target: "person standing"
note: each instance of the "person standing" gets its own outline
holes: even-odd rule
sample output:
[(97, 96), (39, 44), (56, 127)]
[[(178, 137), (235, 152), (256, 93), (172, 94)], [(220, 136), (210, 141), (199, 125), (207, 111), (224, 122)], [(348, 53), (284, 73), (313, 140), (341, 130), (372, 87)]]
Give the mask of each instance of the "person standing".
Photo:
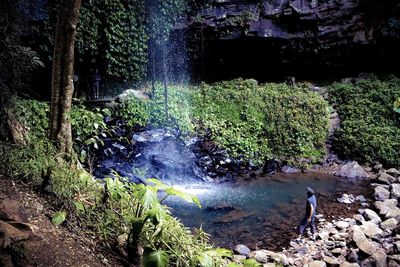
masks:
[(312, 235), (312, 239), (315, 240), (315, 217), (316, 213), (317, 201), (315, 196), (315, 192), (312, 188), (308, 187), (307, 188), (307, 198), (308, 196), (306, 203), (306, 212), (305, 216), (298, 227), (299, 235), (298, 240), (301, 240), (302, 234), (303, 236), (304, 230), (308, 227), (306, 226), (310, 226)]
[(95, 72), (92, 78), (92, 93), (93, 99), (98, 99), (99, 97), (99, 93), (101, 77), (99, 73), (98, 69), (95, 69)]

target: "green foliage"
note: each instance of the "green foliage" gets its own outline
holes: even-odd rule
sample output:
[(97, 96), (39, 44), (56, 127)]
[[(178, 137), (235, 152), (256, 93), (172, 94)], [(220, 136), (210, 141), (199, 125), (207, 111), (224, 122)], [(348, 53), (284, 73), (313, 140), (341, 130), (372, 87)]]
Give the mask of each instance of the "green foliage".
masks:
[(54, 213), (52, 217), (52, 223), (55, 225), (59, 225), (63, 223), (66, 219), (67, 214), (66, 213), (65, 211), (59, 211), (55, 213)]
[(3, 159), (1, 172), (7, 174), (12, 177), (16, 177), (33, 183), (36, 186), (42, 184), (44, 176), (48, 175), (48, 170), (56, 166), (56, 162), (54, 158), (55, 154), (55, 150), (51, 143), (43, 139), (39, 139), (34, 142), (30, 142), (26, 145), (21, 145), (1, 144), (0, 158)]
[(194, 116), (204, 127), (210, 129), (212, 134), (212, 140), (235, 156), (243, 155), (247, 159), (261, 164), (265, 157), (272, 158), (286, 159), (292, 157), (296, 159), (305, 158), (316, 160), (324, 155), (324, 145), (327, 134), (328, 121), (327, 104), (320, 96), (301, 88), (292, 88), (282, 84), (270, 84), (258, 85), (255, 80), (237, 80), (217, 83), (213, 85), (203, 85), (197, 89), (194, 98), (195, 107)]
[(392, 105), (400, 94), (400, 79), (393, 77), (382, 80), (373, 77), (366, 80), (360, 80), (353, 84), (349, 83), (335, 83), (330, 88), (330, 93), (333, 101), (337, 108), (342, 120), (341, 128), (337, 130), (334, 146), (338, 153), (343, 157), (354, 159), (363, 163), (367, 163), (377, 160), (388, 166), (400, 167), (400, 122)]
[(191, 91), (186, 87), (175, 85), (168, 85), (168, 114), (169, 116), (167, 121), (164, 100), (164, 91), (163, 87), (161, 83), (156, 83), (155, 91), (149, 104), (151, 124), (158, 127), (173, 126), (179, 129), (184, 133), (188, 133), (193, 132), (194, 128), (191, 117), (192, 106), (191, 97)]
[(144, 127), (148, 125), (150, 118), (149, 109), (149, 105), (147, 101), (140, 99), (136, 97), (132, 96), (124, 99), (119, 103), (115, 111), (115, 116), (121, 119), (130, 127)]
[(400, 113), (400, 97), (394, 102), (393, 107), (394, 111), (398, 113)]
[(147, 267), (167, 267), (169, 263), (169, 256), (167, 252), (163, 251), (150, 251), (152, 252), (145, 253), (144, 256), (144, 266)]
[(78, 106), (73, 106), (71, 114), (72, 122), (73, 138), (76, 144), (89, 146), (92, 145), (97, 149), (102, 142), (100, 136), (106, 137), (104, 132), (107, 127), (104, 121), (103, 113), (109, 114), (110, 111), (106, 109), (101, 110), (96, 108), (93, 112), (82, 105), (76, 105)]
[(49, 125), (49, 116), (50, 108), (47, 103), (34, 100), (22, 99), (15, 99), (12, 112), (16, 115), (17, 120), (21, 121), (24, 125), (28, 127), (29, 137), (34, 140), (46, 138), (47, 136)]
[(229, 267), (242, 267), (240, 266), (247, 267), (259, 267), (263, 265), (259, 263), (254, 259), (243, 259), (241, 262), (241, 264), (237, 263), (231, 263), (226, 266)]
[[(104, 68), (100, 71), (106, 73), (108, 77), (121, 80), (141, 81), (146, 75), (148, 56), (148, 42), (150, 38), (157, 41), (163, 41), (169, 38), (169, 33), (175, 22), (179, 17), (186, 6), (186, 0), (154, 0), (150, 1), (140, 0), (93, 0), (82, 2), (77, 28), (76, 53), (78, 60), (76, 64), (78, 70), (83, 67)], [(40, 49), (43, 57), (51, 59), (56, 16), (55, 2), (49, 2), (46, 7), (47, 15), (45, 21), (32, 27), (34, 34), (32, 45)]]
[(156, 83), (154, 94), (150, 100), (145, 100), (139, 99), (133, 96), (123, 99), (116, 108), (115, 115), (126, 123), (130, 127), (144, 127), (150, 125), (156, 127), (175, 127), (184, 133), (191, 133), (194, 129), (194, 125), (191, 119), (191, 92), (189, 88), (175, 85), (168, 85), (168, 119), (166, 118), (166, 114), (164, 102), (163, 87), (160, 83)]

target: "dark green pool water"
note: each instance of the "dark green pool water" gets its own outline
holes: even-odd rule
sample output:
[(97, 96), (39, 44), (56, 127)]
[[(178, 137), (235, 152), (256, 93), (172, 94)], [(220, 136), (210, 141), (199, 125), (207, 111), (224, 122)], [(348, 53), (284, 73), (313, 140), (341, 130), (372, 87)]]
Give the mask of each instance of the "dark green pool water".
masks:
[[(348, 207), (343, 204), (335, 203), (335, 198), (343, 193), (364, 194), (366, 190), (366, 181), (350, 180), (329, 175), (305, 174), (292, 174), (269, 177), (261, 177), (255, 180), (231, 184), (220, 184), (182, 185), (176, 186), (197, 196), (202, 204), (202, 209), (192, 204), (188, 204), (176, 198), (170, 198), (164, 203), (172, 208), (173, 215), (179, 218), (188, 227), (198, 227), (202, 226), (204, 230), (212, 235), (211, 239), (216, 245), (228, 247), (241, 243), (253, 247), (257, 246), (266, 247), (283, 245), (294, 235), (296, 226), (304, 214), (306, 195), (306, 189), (309, 185), (318, 192), (317, 198), (320, 205), (317, 208), (317, 213), (330, 213), (330, 206), (339, 213), (342, 207), (344, 213)], [(279, 238), (281, 243), (273, 242)]]

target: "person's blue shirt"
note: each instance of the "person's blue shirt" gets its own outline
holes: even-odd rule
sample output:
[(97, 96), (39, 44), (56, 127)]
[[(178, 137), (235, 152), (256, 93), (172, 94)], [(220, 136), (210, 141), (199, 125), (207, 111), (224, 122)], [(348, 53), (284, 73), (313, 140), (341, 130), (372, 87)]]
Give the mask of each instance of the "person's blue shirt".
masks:
[(310, 205), (311, 205), (313, 209), (313, 214), (312, 212), (311, 216), (313, 220), (315, 218), (315, 214), (316, 210), (317, 202), (315, 195), (311, 195), (307, 200), (306, 216), (308, 217), (310, 216), (310, 212), (311, 212), (309, 204)]

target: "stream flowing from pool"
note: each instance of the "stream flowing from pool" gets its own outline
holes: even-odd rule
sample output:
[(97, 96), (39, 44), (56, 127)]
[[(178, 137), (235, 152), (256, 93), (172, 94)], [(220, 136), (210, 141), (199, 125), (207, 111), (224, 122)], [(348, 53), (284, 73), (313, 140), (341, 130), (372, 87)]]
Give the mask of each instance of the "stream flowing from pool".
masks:
[(260, 177), (255, 180), (232, 183), (216, 184), (199, 184), (177, 185), (177, 187), (198, 197), (202, 205), (201, 209), (193, 204), (189, 204), (179, 199), (171, 197), (164, 203), (171, 208), (172, 214), (178, 218), (188, 227), (202, 227), (205, 232), (211, 234), (211, 240), (216, 245), (226, 247), (232, 247), (238, 244), (244, 244), (252, 248), (258, 247), (269, 248), (275, 248), (286, 245), (296, 234), (296, 226), (304, 215), (306, 198), (306, 189), (308, 185), (316, 190), (318, 202), (317, 213), (323, 213), (325, 217), (332, 215), (343, 215), (347, 213), (352, 213), (351, 208), (345, 204), (337, 203), (335, 198), (343, 193), (364, 194), (366, 190), (366, 181), (341, 178), (330, 175), (310, 173), (306, 174), (281, 174), (270, 177)]

